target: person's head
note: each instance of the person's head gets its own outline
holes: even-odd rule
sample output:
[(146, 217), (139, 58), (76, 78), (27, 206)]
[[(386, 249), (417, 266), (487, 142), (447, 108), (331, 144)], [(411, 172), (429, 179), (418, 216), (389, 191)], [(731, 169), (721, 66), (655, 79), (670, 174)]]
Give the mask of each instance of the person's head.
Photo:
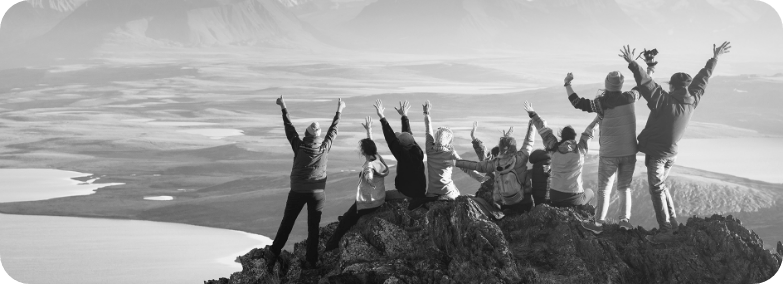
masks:
[(681, 72), (679, 72), (672, 75), (669, 82), (669, 88), (670, 92), (672, 92), (679, 89), (684, 89), (688, 87), (691, 83), (692, 82), (692, 78), (689, 74)]
[(620, 92), (622, 89), (624, 81), (624, 76), (618, 71), (613, 71), (609, 73), (608, 74), (605, 79), (605, 90), (608, 92)]
[(434, 137), (435, 141), (434, 142), (436, 146), (447, 147), (445, 148), (450, 148), (453, 141), (453, 132), (447, 127), (441, 127), (437, 129), (437, 130)]
[(514, 138), (510, 136), (504, 136), (500, 138), (498, 145), (499, 151), (498, 155), (509, 153), (516, 153), (517, 151), (517, 144), (515, 138)]
[(496, 157), (498, 156), (500, 152), (500, 148), (497, 146), (496, 146), (492, 148), (490, 152), (492, 156), (492, 157)]
[(374, 160), (374, 158), (377, 154), (377, 149), (376, 145), (372, 139), (366, 138), (359, 141), (359, 149), (361, 154), (367, 158), (371, 160)]
[(306, 129), (305, 137), (319, 137), (321, 133), (321, 131), (320, 126), (318, 122), (312, 122), (310, 126)]
[(395, 134), (400, 144), (404, 147), (409, 147), (415, 144), (415, 142), (414, 138), (410, 133), (406, 132), (396, 132)]
[(576, 136), (576, 132), (572, 126), (568, 125), (563, 128), (560, 133), (561, 141), (575, 140)]

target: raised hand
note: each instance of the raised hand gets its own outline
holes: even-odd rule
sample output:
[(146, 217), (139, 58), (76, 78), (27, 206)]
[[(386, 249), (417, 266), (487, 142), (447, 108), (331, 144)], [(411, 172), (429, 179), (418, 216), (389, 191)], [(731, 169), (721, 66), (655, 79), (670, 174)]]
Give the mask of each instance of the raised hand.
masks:
[(410, 108), (411, 107), (409, 102), (407, 100), (403, 102), (400, 102), (400, 106), (399, 108), (395, 107), (395, 110), (402, 116), (407, 116), (407, 113)]
[(534, 112), (533, 105), (527, 101), (524, 102), (524, 107), (527, 112), (530, 113)]
[(634, 61), (635, 48), (632, 50), (631, 51), (630, 45), (625, 45), (620, 51), (622, 52), (618, 56), (623, 58), (626, 62), (631, 63)]
[(369, 116), (365, 118), (365, 123), (360, 124), (368, 131), (368, 132), (372, 130), (372, 125), (373, 121), (372, 117)]
[(373, 106), (375, 107), (377, 115), (382, 119), (384, 118), (384, 113), (385, 109), (380, 99), (378, 99)]
[(344, 103), (340, 97), (338, 100), (338, 107), (337, 112), (342, 112), (343, 110), (346, 106), (345, 101)]
[(473, 140), (477, 139), (475, 137), (475, 133), (477, 129), (478, 125), (477, 121), (474, 121), (473, 124), (472, 131), (471, 129), (470, 135), (472, 140)]
[(423, 107), (423, 111), (425, 114), (429, 114), (432, 106), (429, 100), (428, 100), (422, 105)]
[(566, 78), (565, 76), (564, 83), (567, 85), (571, 83), (571, 82), (574, 78), (573, 74), (570, 71), (568, 74), (567, 72)]
[(514, 131), (513, 126), (512, 126), (507, 130), (509, 131), (502, 131), (504, 137), (508, 137), (512, 135)]
[(731, 49), (730, 42), (726, 41), (724, 43), (717, 47), (716, 46), (714, 43), (713, 46), (714, 58), (716, 58), (717, 59), (720, 55), (725, 54), (730, 52), (730, 47)]
[(282, 108), (286, 108), (286, 106), (283, 96), (281, 95), (280, 97), (276, 99), (276, 104), (280, 106)]

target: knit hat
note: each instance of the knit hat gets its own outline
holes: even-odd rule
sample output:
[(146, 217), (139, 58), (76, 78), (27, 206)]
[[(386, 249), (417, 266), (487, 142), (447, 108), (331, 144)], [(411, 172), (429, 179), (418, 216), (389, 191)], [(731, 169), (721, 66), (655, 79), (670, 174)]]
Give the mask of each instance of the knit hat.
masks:
[(395, 134), (399, 141), (400, 145), (401, 145), (405, 148), (409, 148), (411, 146), (415, 144), (415, 142), (414, 138), (410, 133), (406, 132), (396, 132)]
[(692, 77), (686, 73), (680, 72), (673, 74), (670, 79), (669, 84), (670, 85), (676, 88), (683, 88), (687, 87), (691, 84), (692, 80)]
[(606, 91), (621, 91), (624, 81), (624, 76), (618, 71), (612, 71), (606, 76), (605, 83), (605, 87)]
[(320, 126), (318, 122), (313, 122), (306, 130), (305, 136), (311, 136), (315, 137), (320, 136)]

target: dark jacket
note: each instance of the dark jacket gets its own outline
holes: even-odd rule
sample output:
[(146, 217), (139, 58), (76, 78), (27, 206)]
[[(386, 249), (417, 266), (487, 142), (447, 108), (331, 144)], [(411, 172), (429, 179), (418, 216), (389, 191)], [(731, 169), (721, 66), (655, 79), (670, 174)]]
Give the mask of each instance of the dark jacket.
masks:
[(547, 166), (551, 166), (551, 156), (546, 150), (539, 149), (532, 152), (530, 157), (529, 162), (533, 164), (532, 171), (527, 172), (531, 178), (532, 192), (536, 205), (543, 203), (547, 203), (549, 198), (548, 193), (550, 185), (550, 171)]
[(340, 113), (337, 112), (330, 127), (327, 132), (324, 139), (307, 135), (301, 140), (289, 117), (287, 109), (282, 109), (285, 130), (286, 136), (295, 154), (290, 178), (291, 188), (291, 192), (306, 193), (313, 193), (322, 192), (325, 188), (327, 177), (326, 173), (328, 157), (328, 153), (337, 134), (337, 126), (340, 120)]
[(671, 93), (667, 92), (649, 76), (638, 63), (632, 62), (628, 67), (634, 74), (640, 94), (647, 101), (647, 105), (651, 111), (645, 127), (638, 136), (638, 150), (646, 154), (661, 157), (672, 157), (677, 155), (677, 144), (683, 136), (692, 115), (698, 105), (707, 85), (709, 79), (718, 61), (714, 58), (709, 60), (704, 68), (696, 75), (688, 88), (678, 89)]
[(408, 197), (424, 197), (426, 193), (426, 188), (427, 182), (423, 160), (424, 160), (424, 153), (418, 144), (413, 140), (409, 120), (407, 116), (401, 116), (402, 126), (402, 131), (411, 135), (411, 139), (401, 141), (397, 136), (386, 119), (382, 117), (381, 121), (384, 137), (391, 152), (397, 161), (397, 174), (395, 178), (395, 186), (398, 191)]

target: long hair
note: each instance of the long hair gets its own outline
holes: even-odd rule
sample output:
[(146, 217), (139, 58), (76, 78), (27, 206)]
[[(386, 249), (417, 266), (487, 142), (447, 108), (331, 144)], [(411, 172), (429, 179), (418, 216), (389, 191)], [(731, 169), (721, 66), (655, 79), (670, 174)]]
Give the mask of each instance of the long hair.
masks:
[(499, 150), (499, 154), (495, 156), (497, 156), (508, 153), (513, 153), (517, 152), (517, 144), (515, 138), (510, 136), (504, 136), (500, 138), (498, 145)]
[(453, 133), (452, 130), (447, 127), (439, 127), (436, 132), (435, 134), (434, 141), (435, 146), (437, 147), (452, 148), (453, 137)]

